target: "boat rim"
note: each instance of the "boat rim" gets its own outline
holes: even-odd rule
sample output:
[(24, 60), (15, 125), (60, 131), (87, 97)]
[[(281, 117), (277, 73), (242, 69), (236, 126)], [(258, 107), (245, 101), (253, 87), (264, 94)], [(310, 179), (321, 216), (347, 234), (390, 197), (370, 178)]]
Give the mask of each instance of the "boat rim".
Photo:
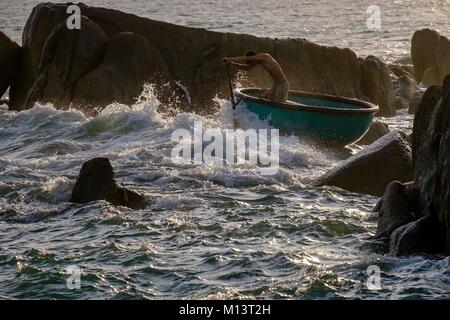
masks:
[(313, 98), (340, 102), (359, 105), (364, 108), (358, 109), (341, 108), (342, 109), (319, 106), (311, 106), (299, 103), (291, 102), (287, 102), (283, 103), (279, 102), (275, 102), (267, 99), (254, 97), (244, 93), (247, 91), (257, 91), (259, 92), (265, 90), (261, 88), (240, 88), (235, 90), (237, 96), (249, 101), (261, 103), (278, 108), (300, 111), (305, 111), (336, 114), (375, 114), (379, 111), (379, 107), (372, 103), (352, 98), (315, 93), (293, 90), (289, 90), (289, 93), (309, 98)]

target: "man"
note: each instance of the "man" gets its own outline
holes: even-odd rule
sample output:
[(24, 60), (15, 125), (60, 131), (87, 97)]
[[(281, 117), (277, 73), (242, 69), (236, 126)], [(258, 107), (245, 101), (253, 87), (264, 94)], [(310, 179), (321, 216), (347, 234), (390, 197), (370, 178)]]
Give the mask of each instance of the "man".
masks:
[(230, 58), (226, 57), (222, 59), (223, 63), (233, 65), (243, 70), (249, 70), (258, 65), (262, 65), (266, 71), (270, 74), (273, 80), (273, 84), (271, 89), (267, 98), (275, 102), (284, 102), (288, 99), (289, 83), (280, 65), (270, 54), (266, 53), (257, 53), (253, 51), (249, 51), (243, 56)]

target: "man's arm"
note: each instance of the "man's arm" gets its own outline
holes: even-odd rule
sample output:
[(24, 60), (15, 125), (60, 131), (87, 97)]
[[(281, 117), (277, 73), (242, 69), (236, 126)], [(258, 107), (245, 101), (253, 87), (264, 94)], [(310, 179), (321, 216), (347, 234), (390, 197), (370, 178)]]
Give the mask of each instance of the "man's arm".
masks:
[(250, 56), (242, 56), (229, 58), (228, 57), (229, 61), (239, 63), (248, 63), (252, 62), (263, 61), (265, 57), (261, 54), (256, 54), (258, 55)]
[(251, 65), (247, 64), (240, 63), (234, 62), (230, 62), (230, 64), (235, 66), (239, 68), (240, 69), (245, 70), (249, 70)]

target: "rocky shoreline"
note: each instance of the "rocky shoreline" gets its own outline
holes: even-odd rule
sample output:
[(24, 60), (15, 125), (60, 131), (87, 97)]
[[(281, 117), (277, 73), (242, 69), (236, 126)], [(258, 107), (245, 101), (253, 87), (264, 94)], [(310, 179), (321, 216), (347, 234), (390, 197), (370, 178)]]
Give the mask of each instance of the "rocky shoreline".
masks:
[[(450, 253), (450, 174), (448, 157), (450, 142), (450, 41), (435, 31), (427, 29), (417, 31), (412, 39), (411, 60), (388, 65), (373, 55), (362, 59), (349, 49), (321, 46), (302, 39), (270, 39), (241, 34), (222, 33), (164, 23), (109, 9), (92, 7), (80, 4), (82, 16), (81, 30), (67, 30), (66, 24), (68, 4), (42, 3), (34, 8), (23, 31), (23, 44), (21, 48), (0, 31), (0, 97), (9, 89), (8, 105), (11, 110), (26, 110), (35, 102), (50, 103), (61, 109), (75, 107), (92, 116), (100, 109), (114, 102), (132, 105), (147, 83), (155, 84), (160, 101), (176, 101), (180, 110), (207, 113), (215, 112), (210, 101), (217, 95), (225, 98), (229, 94), (227, 70), (221, 62), (221, 57), (238, 55), (249, 49), (268, 52), (275, 57), (286, 71), (292, 89), (337, 95), (369, 101), (380, 106), (379, 116), (386, 117), (395, 116), (398, 109), (407, 109), (415, 118), (412, 137), (391, 130), (381, 121), (375, 121), (366, 136), (357, 143), (366, 147), (317, 180), (312, 186), (332, 185), (349, 191), (383, 197), (375, 209), (379, 216), (377, 237), (387, 240), (391, 254), (396, 255), (431, 253)], [(113, 177), (113, 171), (108, 159), (96, 158), (84, 164), (73, 192), (72, 201), (79, 203), (102, 199), (117, 205), (139, 208), (145, 206), (145, 201), (139, 194), (118, 186)], [(254, 70), (249, 76), (245, 85), (268, 86), (269, 80), (261, 70)], [(103, 191), (92, 179), (92, 171), (101, 172), (105, 172), (94, 180), (109, 182)], [(188, 102), (185, 90), (180, 86), (187, 89), (192, 102)]]
[[(304, 39), (270, 39), (241, 34), (212, 32), (204, 29), (190, 28), (152, 20), (110, 9), (92, 7), (80, 4), (82, 18), (80, 30), (68, 30), (65, 25), (68, 16), (66, 12), (68, 4), (42, 3), (34, 8), (24, 28), (22, 48), (14, 43), (4, 34), (0, 34), (1, 64), (16, 72), (2, 74), (0, 90), (1, 96), (10, 85), (10, 108), (16, 110), (28, 109), (35, 101), (52, 103), (59, 108), (75, 107), (90, 113), (113, 102), (132, 104), (142, 91), (143, 84), (147, 82), (158, 84), (158, 92), (162, 100), (180, 101), (180, 108), (187, 111), (213, 112), (210, 100), (217, 94), (226, 98), (228, 93), (226, 68), (220, 62), (221, 57), (239, 55), (249, 49), (268, 52), (274, 56), (285, 69), (293, 89), (344, 96), (370, 101), (380, 106), (379, 116), (394, 116), (397, 108), (407, 107), (413, 102), (417, 103), (421, 93), (412, 77), (413, 69), (410, 64), (388, 65), (375, 57), (360, 58), (352, 50), (317, 45)], [(269, 79), (260, 69), (251, 73), (247, 85), (269, 86)], [(187, 103), (186, 94), (179, 84), (188, 89), (192, 104)]]

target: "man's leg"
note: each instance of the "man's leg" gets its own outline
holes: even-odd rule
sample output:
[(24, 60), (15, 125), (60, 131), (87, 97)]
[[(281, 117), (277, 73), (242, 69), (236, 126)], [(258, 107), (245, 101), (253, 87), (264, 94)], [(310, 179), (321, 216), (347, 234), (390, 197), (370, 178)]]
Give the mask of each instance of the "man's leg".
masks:
[(287, 101), (288, 100), (289, 84), (287, 81), (280, 84), (276, 85), (274, 94), (272, 100), (275, 102), (279, 102), (283, 103)]

